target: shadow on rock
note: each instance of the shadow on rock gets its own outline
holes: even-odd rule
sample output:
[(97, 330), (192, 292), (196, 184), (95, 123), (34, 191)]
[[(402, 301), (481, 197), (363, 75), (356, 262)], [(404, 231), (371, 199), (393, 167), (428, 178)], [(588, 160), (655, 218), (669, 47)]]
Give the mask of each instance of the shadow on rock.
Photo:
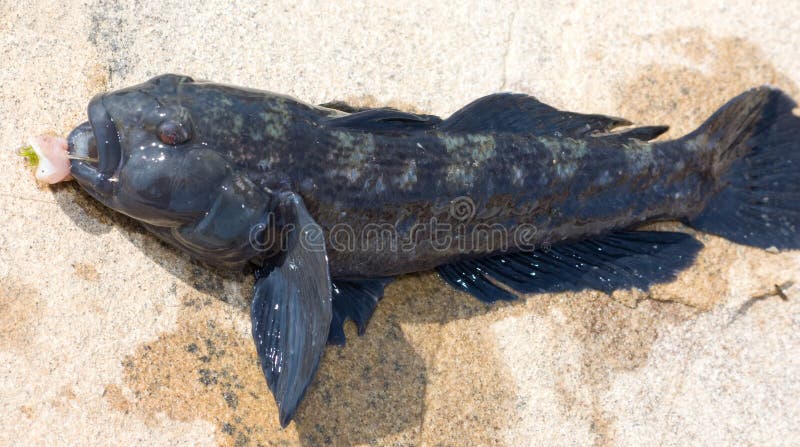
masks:
[(129, 227), (137, 225), (133, 220), (121, 214), (113, 212), (95, 200), (74, 182), (69, 182), (49, 186), (53, 191), (53, 197), (57, 205), (63, 210), (64, 214), (72, 220), (76, 226), (87, 233), (94, 235), (99, 235), (109, 232), (114, 225)]
[(249, 330), (249, 310), (253, 282), (251, 273), (221, 271), (194, 261), (150, 234), (132, 219), (104, 208), (77, 187), (67, 186), (53, 195), (64, 211), (85, 232), (97, 235), (108, 232), (114, 226), (142, 252), (186, 287), (180, 287), (187, 293), (177, 293), (178, 308), (176, 329), (160, 335), (157, 340), (139, 346), (123, 363), (125, 383), (134, 395), (129, 400), (112, 384), (107, 388), (107, 399), (116, 407), (135, 411), (146, 420), (156, 421), (160, 412), (178, 421), (206, 420), (216, 424), (218, 441), (224, 445), (277, 445), (301, 441), (309, 445), (367, 443), (405, 433), (413, 434), (422, 423), (426, 378), (426, 364), (404, 337), (397, 317), (379, 310), (366, 335), (358, 338), (351, 323), (347, 323), (348, 344), (344, 347), (329, 346), (316, 378), (296, 416), (294, 424), (284, 431), (279, 428), (276, 405), (261, 372)]

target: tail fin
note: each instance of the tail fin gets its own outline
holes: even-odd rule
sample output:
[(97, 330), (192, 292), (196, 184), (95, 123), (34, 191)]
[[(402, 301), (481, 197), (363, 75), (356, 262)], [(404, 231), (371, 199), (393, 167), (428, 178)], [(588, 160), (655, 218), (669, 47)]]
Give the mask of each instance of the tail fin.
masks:
[(768, 87), (760, 87), (741, 94), (725, 105), (693, 133), (683, 138), (686, 144), (713, 149), (713, 176), (720, 182), (718, 192), (707, 201), (706, 209), (688, 222), (692, 227), (727, 238), (738, 243), (764, 248), (773, 247), (784, 249), (800, 248), (800, 134), (800, 118), (792, 113), (797, 104), (780, 90)]

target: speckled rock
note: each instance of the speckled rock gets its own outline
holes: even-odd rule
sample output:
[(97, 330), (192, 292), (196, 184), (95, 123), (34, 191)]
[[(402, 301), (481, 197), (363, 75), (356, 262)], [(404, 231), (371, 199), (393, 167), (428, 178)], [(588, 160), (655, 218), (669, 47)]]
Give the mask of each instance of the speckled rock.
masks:
[[(416, 2), (390, 4), (315, 2), (208, 2), (202, 9), (175, 0), (154, 6), (139, 2), (69, 1), (55, 9), (51, 2), (36, 0), (24, 4), (0, 1), (0, 165), (0, 367), (0, 445), (560, 445), (799, 445), (800, 437), (800, 277), (800, 252), (771, 253), (732, 244), (715, 236), (693, 233), (706, 245), (694, 265), (673, 282), (642, 292), (536, 294), (516, 303), (487, 306), (449, 288), (431, 273), (407, 276), (389, 286), (364, 338), (348, 325), (348, 346), (330, 348), (294, 424), (281, 431), (275, 406), (259, 370), (249, 331), (248, 305), (252, 280), (246, 274), (211, 271), (155, 240), (132, 221), (100, 207), (72, 184), (41, 187), (14, 151), (33, 133), (64, 134), (83, 119), (88, 99), (97, 92), (134, 83), (167, 71), (286, 93), (311, 102), (344, 100), (363, 105), (391, 105), (445, 115), (479, 96), (501, 90), (523, 91), (561, 108), (623, 116), (639, 123), (672, 125), (668, 138), (690, 131), (723, 102), (746, 88), (770, 82), (800, 99), (800, 2), (688, 2), (668, 0), (657, 5), (628, 2)], [(667, 222), (657, 227), (692, 231)], [(772, 292), (781, 285), (786, 299)]]

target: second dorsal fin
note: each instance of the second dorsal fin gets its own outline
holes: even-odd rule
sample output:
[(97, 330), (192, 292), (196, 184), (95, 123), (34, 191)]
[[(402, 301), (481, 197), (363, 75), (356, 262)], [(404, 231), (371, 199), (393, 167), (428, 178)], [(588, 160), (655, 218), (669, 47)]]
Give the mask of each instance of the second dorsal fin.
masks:
[(631, 125), (629, 121), (621, 118), (595, 114), (583, 114), (561, 111), (541, 102), (535, 98), (524, 94), (506, 93), (499, 93), (483, 97), (473, 102), (456, 112), (438, 127), (444, 131), (487, 132), (493, 131), (508, 132), (525, 132), (537, 135), (562, 136), (578, 138), (597, 133), (604, 133), (617, 127)]

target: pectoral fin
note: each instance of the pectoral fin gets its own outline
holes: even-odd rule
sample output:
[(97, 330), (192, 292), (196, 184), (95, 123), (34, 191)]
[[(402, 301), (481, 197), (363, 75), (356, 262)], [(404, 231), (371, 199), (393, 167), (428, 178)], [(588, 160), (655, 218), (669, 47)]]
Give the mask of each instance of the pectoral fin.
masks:
[(288, 425), (314, 376), (325, 348), (332, 317), (331, 284), (322, 231), (309, 214), (299, 196), (289, 192), (279, 206), (279, 212), (287, 225), (291, 225), (282, 259), (275, 263), (271, 271), (258, 271), (251, 311), (252, 331), (261, 365), (268, 384), (276, 400), (279, 410), (280, 423), (284, 427)]

